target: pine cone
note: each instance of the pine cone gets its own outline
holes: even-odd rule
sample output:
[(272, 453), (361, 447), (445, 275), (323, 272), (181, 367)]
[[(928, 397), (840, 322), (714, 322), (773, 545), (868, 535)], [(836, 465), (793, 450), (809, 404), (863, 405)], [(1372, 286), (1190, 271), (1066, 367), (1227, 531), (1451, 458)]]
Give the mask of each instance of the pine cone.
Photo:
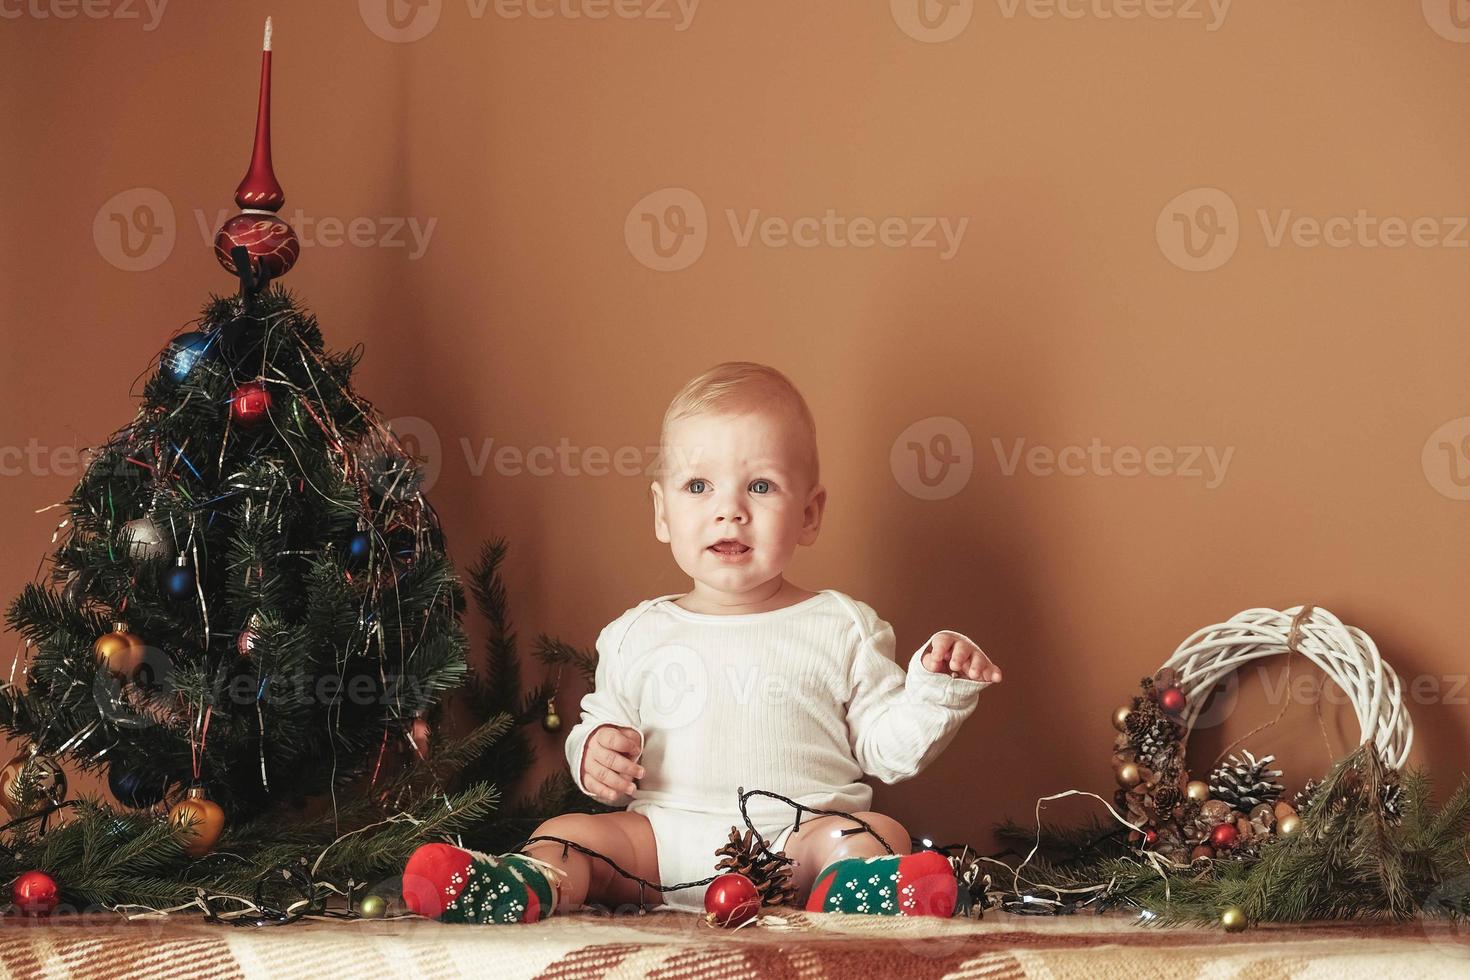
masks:
[(1229, 804), (1232, 809), (1247, 813), (1259, 804), (1273, 802), (1281, 796), (1284, 787), (1273, 779), (1282, 775), (1281, 771), (1268, 768), (1275, 755), (1270, 755), (1258, 760), (1248, 751), (1243, 751), (1244, 761), (1232, 753), (1225, 764), (1217, 768), (1210, 776), (1209, 783), (1212, 796)]
[(785, 906), (795, 904), (796, 889), (791, 879), (791, 865), (785, 858), (784, 852), (778, 852), (768, 857), (755, 842), (753, 829), (746, 829), (743, 836), (737, 827), (732, 826), (728, 843), (715, 852), (720, 859), (715, 868), (722, 873), (734, 872), (744, 875), (754, 884), (764, 906)]
[(1321, 780), (1310, 778), (1302, 789), (1294, 797), (1292, 804), (1294, 810), (1300, 813), (1314, 802)]
[(1380, 802), (1386, 821), (1392, 825), (1399, 825), (1402, 821), (1402, 786), (1396, 781), (1384, 786), (1381, 793)]

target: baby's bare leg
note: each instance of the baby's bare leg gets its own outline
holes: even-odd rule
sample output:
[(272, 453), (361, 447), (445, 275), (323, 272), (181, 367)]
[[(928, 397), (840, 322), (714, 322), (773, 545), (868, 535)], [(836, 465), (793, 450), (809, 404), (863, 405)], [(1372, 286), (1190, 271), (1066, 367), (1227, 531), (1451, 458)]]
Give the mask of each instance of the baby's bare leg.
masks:
[[(818, 874), (833, 862), (846, 857), (873, 857), (889, 853), (880, 842), (851, 819), (827, 815), (803, 820), (800, 828), (787, 839), (783, 852), (796, 862), (792, 876), (798, 902), (805, 903)], [(868, 823), (888, 844), (895, 854), (911, 854), (911, 842), (909, 832), (895, 819), (877, 812), (864, 811), (853, 814)], [(857, 833), (834, 836), (834, 832), (854, 828)]]
[[(659, 882), (655, 840), (649, 820), (641, 814), (624, 810), (600, 814), (563, 814), (543, 822), (530, 836), (548, 835), (575, 842), (608, 857), (629, 873), (652, 882)], [(560, 895), (556, 911), (573, 911), (585, 904), (594, 903), (609, 906), (615, 910), (627, 904), (636, 907), (640, 899), (638, 882), (622, 877), (606, 862), (555, 841), (537, 841), (524, 848), (525, 853), (565, 871), (566, 875), (560, 878)], [(649, 908), (662, 902), (659, 891), (644, 888), (642, 898)]]

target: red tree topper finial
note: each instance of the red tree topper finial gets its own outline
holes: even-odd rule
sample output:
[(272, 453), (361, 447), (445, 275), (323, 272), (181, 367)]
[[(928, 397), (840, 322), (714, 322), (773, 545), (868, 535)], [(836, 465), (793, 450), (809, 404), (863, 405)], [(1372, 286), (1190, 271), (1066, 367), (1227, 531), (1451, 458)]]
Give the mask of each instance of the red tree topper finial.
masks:
[(275, 212), (284, 205), (284, 192), (273, 171), (271, 155), (270, 119), (271, 44), (272, 22), (268, 16), (265, 26), (259, 99), (253, 151), (249, 169), (236, 190), (235, 201), (241, 209), (255, 209)]
[(295, 233), (285, 221), (275, 214), (284, 204), (284, 193), (273, 172), (270, 143), (270, 85), (272, 21), (267, 17), (264, 38), (260, 92), (254, 147), (250, 167), (236, 191), (235, 200), (243, 212), (229, 219), (216, 234), (215, 253), (221, 265), (232, 275), (239, 275), (234, 256), (236, 248), (244, 248), (256, 279), (255, 289), (262, 289), (270, 279), (279, 278), (291, 269), (299, 255), (300, 243)]

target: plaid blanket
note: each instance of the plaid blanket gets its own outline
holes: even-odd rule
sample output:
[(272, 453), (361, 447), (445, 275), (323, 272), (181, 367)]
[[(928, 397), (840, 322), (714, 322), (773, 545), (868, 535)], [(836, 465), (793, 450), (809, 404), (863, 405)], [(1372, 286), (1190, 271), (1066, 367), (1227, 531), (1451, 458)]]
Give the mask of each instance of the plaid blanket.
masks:
[(1327, 923), (1293, 927), (1265, 926), (1230, 936), (1219, 931), (1143, 928), (1126, 916), (1019, 917), (993, 911), (983, 920), (851, 916), (783, 910), (733, 931), (709, 926), (697, 915), (665, 910), (640, 915), (580, 913), (517, 926), (454, 926), (410, 918), (353, 921), (317, 919), (276, 927), (235, 927), (205, 923), (193, 915), (129, 922), (106, 916), (70, 916), (49, 923), (13, 918), (0, 919), (0, 977), (142, 978), (269, 976), (554, 978), (558, 980), (647, 977), (707, 979), (753, 976), (777, 978), (1006, 978), (1010, 977), (1107, 978), (1224, 976), (1365, 978), (1470, 976), (1470, 935), (1444, 923), (1407, 924)]

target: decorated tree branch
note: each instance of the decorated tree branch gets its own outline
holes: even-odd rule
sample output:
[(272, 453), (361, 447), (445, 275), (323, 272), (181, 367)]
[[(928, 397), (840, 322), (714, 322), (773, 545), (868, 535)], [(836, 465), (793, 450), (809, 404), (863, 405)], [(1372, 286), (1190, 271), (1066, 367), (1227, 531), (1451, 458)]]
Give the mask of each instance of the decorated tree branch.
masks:
[[(1142, 680), (1140, 694), (1115, 712), (1114, 770), (1118, 785), (1110, 810), (1114, 823), (1098, 819), (1081, 828), (1003, 823), (996, 834), (1011, 846), (999, 855), (969, 857), (959, 870), (977, 906), (1056, 912), (1130, 907), (1148, 924), (1216, 923), (1235, 931), (1255, 922), (1365, 917), (1403, 919), (1423, 915), (1463, 919), (1470, 914), (1470, 782), (1464, 779), (1443, 805), (1435, 807), (1428, 773), (1404, 766), (1413, 739), (1399, 680), (1367, 635), (1315, 606), (1299, 606), (1283, 611), (1256, 608), (1190, 636), (1158, 672)], [(1271, 755), (1234, 754), (1202, 779), (1192, 776), (1185, 756), (1188, 736), (1210, 693), (1229, 673), (1255, 658), (1300, 655), (1318, 666), (1345, 691), (1360, 723), (1360, 744), (1320, 779), (1308, 780), (1289, 801)]]

